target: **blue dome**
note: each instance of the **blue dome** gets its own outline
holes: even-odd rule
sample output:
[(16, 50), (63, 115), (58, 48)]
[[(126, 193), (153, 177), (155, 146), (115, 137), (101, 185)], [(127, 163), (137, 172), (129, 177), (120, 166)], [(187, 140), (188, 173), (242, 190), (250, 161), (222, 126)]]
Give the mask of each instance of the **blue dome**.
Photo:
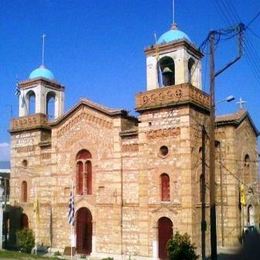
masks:
[(40, 67), (32, 71), (29, 76), (29, 79), (33, 79), (41, 77), (46, 79), (53, 80), (54, 80), (54, 74), (52, 72), (42, 65)]
[(183, 32), (177, 29), (176, 25), (172, 25), (174, 26), (168, 31), (161, 35), (157, 42), (157, 44), (164, 44), (179, 40), (185, 39), (191, 42), (190, 38)]

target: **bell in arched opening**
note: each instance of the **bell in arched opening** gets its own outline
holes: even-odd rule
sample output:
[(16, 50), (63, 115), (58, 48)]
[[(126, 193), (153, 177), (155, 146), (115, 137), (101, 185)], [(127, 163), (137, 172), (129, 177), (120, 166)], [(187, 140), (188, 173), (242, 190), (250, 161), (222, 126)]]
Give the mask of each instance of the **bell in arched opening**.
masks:
[(159, 62), (160, 69), (161, 73), (163, 86), (170, 86), (175, 84), (175, 67), (174, 60), (170, 57), (163, 57)]

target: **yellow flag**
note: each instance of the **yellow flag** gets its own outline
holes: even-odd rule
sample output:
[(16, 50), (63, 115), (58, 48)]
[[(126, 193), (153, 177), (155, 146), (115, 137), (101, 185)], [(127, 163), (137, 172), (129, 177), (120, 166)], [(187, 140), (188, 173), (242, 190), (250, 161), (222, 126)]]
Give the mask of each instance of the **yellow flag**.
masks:
[(39, 202), (37, 192), (35, 192), (34, 207), (34, 211), (37, 225), (38, 223), (39, 225), (40, 219), (40, 213), (39, 215), (40, 211)]
[(240, 202), (242, 206), (246, 206), (246, 195), (245, 191), (244, 184), (240, 184)]

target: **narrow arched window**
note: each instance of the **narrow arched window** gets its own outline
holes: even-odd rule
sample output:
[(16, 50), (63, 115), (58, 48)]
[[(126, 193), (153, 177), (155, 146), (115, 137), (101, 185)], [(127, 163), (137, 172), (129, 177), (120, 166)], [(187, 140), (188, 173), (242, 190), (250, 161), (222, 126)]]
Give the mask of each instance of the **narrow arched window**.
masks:
[(161, 181), (161, 200), (164, 201), (170, 201), (170, 180), (169, 176), (166, 173), (162, 173), (160, 177)]
[(87, 194), (92, 194), (92, 165), (91, 161), (92, 157), (90, 152), (84, 149), (79, 152), (78, 153), (76, 157), (76, 193), (80, 195)]
[(28, 106), (27, 110), (28, 108), (28, 114), (30, 115), (36, 113), (36, 105), (35, 101), (36, 99), (35, 94), (32, 90), (27, 93)]
[(55, 119), (55, 93), (53, 92), (48, 92), (47, 96), (46, 97), (46, 113), (48, 117), (49, 120), (51, 120)]
[(244, 160), (244, 167), (249, 168), (250, 164), (249, 165), (250, 158), (248, 154), (246, 154)]
[(195, 63), (194, 59), (190, 58), (188, 61), (188, 82), (192, 84), (193, 82), (195, 67)]
[(244, 181), (246, 185), (250, 184), (250, 158), (248, 154), (246, 154), (244, 160)]
[(162, 84), (159, 84), (165, 86), (170, 86), (175, 84), (175, 65), (174, 61), (171, 57), (165, 56), (167, 57), (164, 57), (159, 60), (158, 73), (159, 82), (161, 81)]
[(81, 162), (77, 162), (77, 166), (76, 179), (76, 190), (77, 194), (78, 194), (82, 195), (83, 193), (83, 163)]
[(91, 161), (88, 160), (86, 163), (85, 168), (86, 166), (86, 185), (87, 183), (86, 187), (87, 189), (86, 193), (88, 194), (92, 194), (92, 168)]
[(25, 181), (23, 181), (21, 185), (21, 201), (23, 202), (27, 202), (27, 182)]

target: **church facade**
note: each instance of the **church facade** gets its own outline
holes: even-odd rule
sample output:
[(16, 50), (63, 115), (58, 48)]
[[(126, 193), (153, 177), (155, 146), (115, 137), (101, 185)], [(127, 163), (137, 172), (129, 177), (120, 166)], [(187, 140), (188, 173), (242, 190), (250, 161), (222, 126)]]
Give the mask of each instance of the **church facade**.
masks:
[[(65, 88), (56, 81), (51, 71), (42, 66), (32, 72), (27, 80), (20, 82), (19, 117), (12, 120), (10, 129), (11, 137), (11, 158), (10, 201), (13, 206), (21, 208), (21, 227), (28, 227), (34, 230), (37, 243), (61, 251), (70, 246), (71, 227), (68, 222), (69, 197), (73, 186), (75, 205), (75, 245), (77, 253), (101, 257), (111, 256), (117, 259), (133, 255), (136, 259), (161, 259), (167, 256), (166, 243), (177, 231), (189, 234), (199, 253), (203, 250), (209, 254), (209, 173), (208, 169), (209, 141), (207, 135), (203, 146), (203, 128), (207, 133), (209, 125), (210, 96), (202, 91), (201, 74), (201, 62), (202, 54), (191, 41), (187, 35), (174, 26), (170, 30), (161, 36), (156, 44), (145, 49), (146, 61), (147, 90), (136, 95), (136, 110), (140, 115), (134, 118), (124, 110), (107, 108), (84, 98), (64, 114), (64, 94)], [(258, 132), (247, 112), (241, 109), (238, 113), (216, 118), (216, 197), (218, 246), (238, 246), (238, 238), (245, 225), (257, 224), (257, 163), (256, 140)], [(37, 218), (34, 205), (38, 198), (39, 209)], [(203, 168), (205, 179), (204, 190), (202, 186), (202, 176)], [(247, 200), (241, 204), (241, 197), (247, 194)], [(52, 109), (54, 118), (49, 117)]]

